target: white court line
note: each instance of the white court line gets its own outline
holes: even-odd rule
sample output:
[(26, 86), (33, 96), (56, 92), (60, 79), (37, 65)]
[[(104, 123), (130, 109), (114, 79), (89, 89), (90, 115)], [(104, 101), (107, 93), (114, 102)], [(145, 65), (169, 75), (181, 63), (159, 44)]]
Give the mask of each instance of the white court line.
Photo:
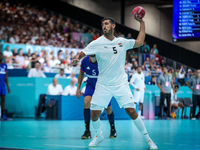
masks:
[(179, 144), (182, 145), (188, 145), (186, 144)]
[[(63, 146), (63, 147), (73, 147), (73, 148), (87, 148), (83, 146), (71, 146), (71, 145), (56, 145), (56, 144), (44, 144), (44, 145), (48, 145), (48, 146)], [(87, 147), (88, 148), (88, 147)]]
[(14, 149), (18, 149), (31, 150), (36, 150), (38, 149), (25, 148), (13, 147), (1, 147), (0, 145), (0, 148), (7, 148)]
[(122, 142), (129, 142), (127, 141), (119, 141)]
[(30, 137), (36, 137), (34, 136), (27, 136)]

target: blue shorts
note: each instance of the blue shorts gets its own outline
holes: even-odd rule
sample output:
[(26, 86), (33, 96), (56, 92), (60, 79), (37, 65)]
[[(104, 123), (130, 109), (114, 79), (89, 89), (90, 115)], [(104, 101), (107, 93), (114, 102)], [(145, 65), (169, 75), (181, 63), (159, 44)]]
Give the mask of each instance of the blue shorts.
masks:
[[(89, 83), (88, 85), (87, 83), (85, 92), (84, 97), (87, 96), (91, 96), (91, 98), (94, 93), (95, 88), (91, 85)], [(108, 107), (112, 106), (111, 105), (111, 100), (110, 103), (109, 102)]]
[(6, 86), (0, 86), (0, 95), (4, 95), (2, 96), (6, 95)]

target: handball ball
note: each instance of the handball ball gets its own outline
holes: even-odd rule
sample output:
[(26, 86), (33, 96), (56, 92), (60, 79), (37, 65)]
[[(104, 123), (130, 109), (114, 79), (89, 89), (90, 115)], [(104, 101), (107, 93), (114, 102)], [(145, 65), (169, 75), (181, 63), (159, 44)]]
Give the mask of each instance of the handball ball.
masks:
[(143, 7), (139, 6), (135, 7), (132, 11), (132, 15), (135, 17), (133, 18), (136, 18), (136, 14), (139, 18), (140, 19), (142, 19), (144, 17), (145, 13), (145, 11)]

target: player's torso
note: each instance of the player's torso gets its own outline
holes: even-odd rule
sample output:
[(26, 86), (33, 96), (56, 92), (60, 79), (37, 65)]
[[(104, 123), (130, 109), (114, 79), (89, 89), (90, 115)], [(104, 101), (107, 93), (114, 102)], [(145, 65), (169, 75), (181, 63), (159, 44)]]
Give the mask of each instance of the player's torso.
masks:
[(125, 62), (126, 50), (124, 43), (123, 45), (123, 40), (120, 39), (122, 38), (116, 38), (112, 41), (108, 41), (110, 40), (104, 38), (104, 40), (99, 43), (98, 49), (99, 51), (97, 56), (96, 56), (98, 64), (99, 73), (98, 82), (102, 82), (100, 83), (105, 84), (111, 85), (114, 84), (118, 81), (123, 80), (127, 77), (124, 70), (125, 66)]
[(144, 82), (144, 76), (141, 72), (141, 74), (137, 73), (135, 83), (135, 84), (138, 86), (136, 87), (143, 88), (139, 90), (143, 90)]
[(91, 86), (95, 86), (95, 84), (96, 84), (99, 72), (98, 69), (98, 63), (96, 62), (97, 63), (92, 63), (90, 60), (89, 56), (86, 57), (88, 58), (84, 58), (88, 60), (84, 61), (85, 73), (88, 78), (87, 83), (93, 85)]

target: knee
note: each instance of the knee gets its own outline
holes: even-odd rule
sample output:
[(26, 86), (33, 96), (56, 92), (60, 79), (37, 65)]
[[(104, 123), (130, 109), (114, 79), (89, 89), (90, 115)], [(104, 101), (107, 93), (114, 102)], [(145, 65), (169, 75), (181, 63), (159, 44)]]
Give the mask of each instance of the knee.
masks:
[(109, 108), (105, 109), (107, 114), (110, 115), (112, 112), (112, 108), (111, 107), (107, 107)]
[(136, 119), (138, 116), (138, 115), (135, 110), (134, 108), (127, 108), (126, 111), (131, 117), (132, 115), (132, 119)]
[(90, 101), (92, 100), (86, 99), (84, 99), (84, 108), (90, 108)]
[(100, 116), (96, 113), (92, 111), (91, 116), (92, 121), (97, 121), (99, 117)]
[(183, 108), (184, 107), (182, 103), (177, 104), (179, 105), (179, 107)]
[(5, 97), (1, 97), (1, 103), (4, 103), (5, 101)]

